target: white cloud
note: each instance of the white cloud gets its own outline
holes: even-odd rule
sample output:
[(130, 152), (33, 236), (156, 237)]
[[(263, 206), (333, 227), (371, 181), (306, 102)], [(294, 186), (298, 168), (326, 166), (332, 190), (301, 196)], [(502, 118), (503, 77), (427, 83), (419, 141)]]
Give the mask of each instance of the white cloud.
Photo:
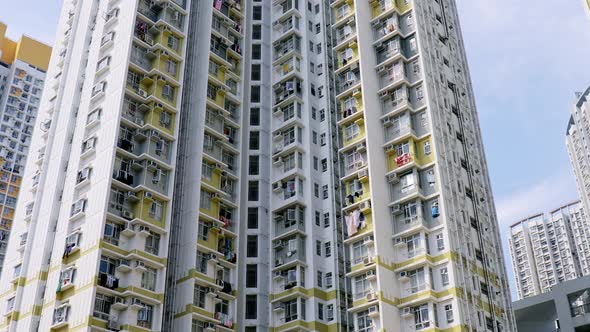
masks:
[(509, 225), (515, 222), (537, 213), (547, 212), (572, 201), (577, 199), (577, 193), (572, 171), (568, 168), (557, 169), (555, 173), (524, 189), (513, 192), (498, 199), (496, 206), (501, 229), (506, 230)]

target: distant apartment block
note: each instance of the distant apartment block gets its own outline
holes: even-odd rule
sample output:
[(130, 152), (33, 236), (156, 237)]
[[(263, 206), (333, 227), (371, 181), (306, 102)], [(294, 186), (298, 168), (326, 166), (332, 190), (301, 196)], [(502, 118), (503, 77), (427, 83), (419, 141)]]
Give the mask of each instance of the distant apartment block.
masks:
[[(9, 233), (13, 222), (15, 209), (33, 129), (35, 125), (46, 73), (51, 53), (51, 47), (23, 35), (17, 42), (4, 36), (8, 27), (0, 21), (0, 214), (0, 270), (3, 265)], [(46, 123), (41, 123), (41, 127), (46, 127)]]
[(573, 202), (548, 213), (535, 215), (515, 223), (510, 228), (509, 245), (519, 298), (520, 299), (536, 295), (550, 291), (556, 284), (590, 274), (589, 269), (590, 256), (588, 242), (588, 232), (590, 227), (580, 202)]

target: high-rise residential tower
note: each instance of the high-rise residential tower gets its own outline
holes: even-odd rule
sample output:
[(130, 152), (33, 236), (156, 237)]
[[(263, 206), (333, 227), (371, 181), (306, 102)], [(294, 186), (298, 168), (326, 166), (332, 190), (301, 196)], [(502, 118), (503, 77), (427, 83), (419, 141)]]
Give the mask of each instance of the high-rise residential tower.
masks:
[(341, 224), (346, 230), (345, 242), (350, 266), (346, 274), (350, 288), (350, 329), (360, 331), (411, 331), (435, 328), (477, 331), (514, 331), (514, 326), (510, 308), (510, 299), (493, 199), (455, 1), (438, 0), (434, 1), (339, 1), (332, 1), (336, 84), (335, 95), (339, 130), (342, 210)]
[(566, 145), (576, 181), (578, 191), (582, 205), (585, 211), (589, 211), (590, 207), (590, 147), (587, 145), (590, 140), (590, 123), (588, 117), (590, 114), (590, 105), (589, 101), (590, 91), (590, 87), (583, 92), (579, 92), (575, 94), (575, 102), (571, 109), (571, 115), (568, 124), (566, 134)]
[[(31, 140), (32, 133), (35, 126), (47, 69), (51, 53), (50, 47), (27, 36), (22, 36), (17, 42), (6, 37), (7, 26), (0, 22), (0, 158), (2, 162), (0, 170), (0, 209), (1, 213), (0, 228), (0, 270), (2, 267), (13, 218)], [(39, 125), (43, 131), (47, 126), (47, 122), (43, 122)]]
[(509, 244), (512, 262), (519, 299), (537, 295), (550, 291), (555, 284), (583, 276), (590, 275), (590, 251), (589, 238), (590, 227), (580, 202), (578, 201), (563, 206), (547, 214), (539, 214), (514, 223), (510, 228)]
[(10, 241), (7, 268), (0, 279), (0, 303), (7, 303), (5, 326), (10, 331), (61, 329), (155, 331), (412, 331), (436, 328), (451, 331), (514, 331), (493, 202), (455, 4), (452, 0), (321, 1), (317, 0), (105, 1), (67, 0), (62, 11), (56, 51), (49, 70), (52, 81), (42, 101), (42, 114), (53, 119), (47, 132), (33, 135), (33, 156), (25, 171), (32, 176), (39, 170), (39, 183), (24, 178), (25, 194), (15, 216), (25, 221), (17, 232), (25, 241)]

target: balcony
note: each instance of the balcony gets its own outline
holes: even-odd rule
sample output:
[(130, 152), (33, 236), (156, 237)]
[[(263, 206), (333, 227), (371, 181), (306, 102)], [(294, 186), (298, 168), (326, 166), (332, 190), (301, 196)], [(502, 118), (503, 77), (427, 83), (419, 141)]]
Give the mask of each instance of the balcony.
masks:
[(273, 242), (274, 256), (275, 261), (273, 267), (276, 268), (280, 268), (298, 260), (305, 261), (305, 244), (304, 240), (297, 237), (281, 240), (277, 240)]
[[(291, 216), (292, 212), (276, 215), (274, 219), (275, 223), (275, 231), (274, 238), (285, 236), (288, 234), (295, 233), (305, 234), (305, 225), (304, 220), (296, 220), (299, 218), (295, 216)], [(295, 214), (295, 212), (292, 213)]]

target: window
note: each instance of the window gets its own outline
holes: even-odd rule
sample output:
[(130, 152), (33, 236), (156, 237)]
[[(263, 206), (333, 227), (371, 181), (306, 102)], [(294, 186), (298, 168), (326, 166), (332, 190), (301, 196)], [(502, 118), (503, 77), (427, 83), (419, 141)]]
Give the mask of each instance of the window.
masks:
[(258, 108), (251, 108), (250, 111), (250, 125), (255, 126), (259, 126), (260, 124), (260, 109)]
[(255, 264), (248, 264), (246, 267), (246, 287), (249, 288), (257, 288), (257, 265)]
[(249, 142), (249, 149), (252, 150), (258, 150), (259, 148), (259, 140), (260, 132), (256, 131), (250, 131)]
[(255, 235), (248, 235), (247, 238), (247, 257), (258, 257), (258, 237)]
[(327, 272), (325, 275), (325, 287), (328, 288), (332, 288), (333, 286), (333, 276), (332, 272)]
[(255, 81), (260, 81), (261, 75), (261, 65), (259, 64), (252, 64), (251, 69), (251, 79)]
[(325, 119), (326, 118), (325, 109), (321, 109), (319, 112), (320, 118), (320, 122), (323, 122)]
[(194, 305), (201, 308), (205, 308), (206, 300), (206, 296), (208, 292), (208, 288), (202, 286), (196, 285), (194, 289), (193, 302)]
[(322, 199), (328, 199), (329, 193), (328, 185), (323, 185), (322, 188)]
[(323, 215), (324, 224), (324, 228), (326, 228), (330, 227), (330, 216), (329, 212), (325, 212)]
[(245, 307), (246, 305), (245, 312), (245, 318), (248, 319), (256, 319), (257, 317), (257, 296), (255, 295), (248, 295), (246, 296), (246, 300)]
[(261, 25), (257, 24), (252, 26), (252, 39), (255, 40), (260, 40), (261, 38), (262, 31), (261, 30)]
[(175, 51), (178, 51), (179, 47), (179, 39), (176, 37), (172, 35), (169, 35), (167, 41), (167, 46), (171, 49)]
[(368, 253), (366, 245), (364, 245), (363, 241), (358, 241), (354, 243), (353, 242), (352, 250), (353, 250), (352, 254), (353, 264), (358, 264), (362, 262), (367, 256), (368, 258)]
[(317, 287), (322, 288), (323, 286), (323, 275), (322, 271), (317, 271)]
[(262, 7), (260, 6), (253, 6), (253, 12), (252, 16), (253, 20), (261, 20), (262, 18)]
[(177, 62), (170, 59), (168, 59), (165, 63), (165, 69), (167, 72), (173, 76), (176, 76), (178, 71), (178, 64)]
[(412, 308), (414, 313), (414, 317), (415, 329), (418, 330), (424, 329), (430, 327), (428, 304), (423, 304), (423, 305)]
[(199, 251), (197, 251), (196, 264), (196, 270), (204, 274), (207, 274), (207, 268), (209, 256)]
[(324, 305), (322, 303), (318, 303), (318, 318), (319, 320), (323, 320), (324, 318)]
[(327, 241), (329, 242), (326, 242), (324, 246), (325, 246), (325, 257), (331, 257), (331, 242)]
[(93, 316), (104, 320), (108, 320), (110, 316), (110, 312), (111, 306), (114, 302), (114, 300), (112, 296), (97, 293), (95, 299), (94, 303)]
[(318, 164), (319, 160), (318, 157), (314, 156), (313, 159), (313, 166), (314, 170), (318, 170)]
[(320, 226), (321, 224), (321, 213), (319, 211), (315, 211), (315, 222), (316, 226)]
[(157, 270), (150, 267), (146, 267), (146, 271), (142, 272), (141, 287), (151, 291), (155, 291), (156, 287)]
[(6, 313), (7, 313), (13, 310), (15, 301), (15, 297), (11, 297), (13, 298), (8, 299), (6, 305)]
[(447, 323), (451, 323), (454, 321), (452, 304), (449, 304), (444, 306)]
[(318, 34), (321, 32), (321, 24), (319, 23), (318, 22), (315, 26), (315, 33)]
[(250, 156), (249, 157), (249, 175), (258, 175), (259, 173), (259, 156), (257, 155), (252, 155)]
[(252, 86), (251, 87), (251, 99), (250, 97), (251, 102), (255, 103), (259, 103), (260, 101), (260, 86), (256, 85)]
[(358, 125), (355, 123), (354, 123), (347, 125), (345, 128), (345, 137), (346, 141), (349, 141), (355, 138), (360, 134), (360, 130)]
[(440, 252), (441, 251), (445, 249), (444, 240), (443, 234), (437, 234), (436, 237), (437, 248)]
[(154, 255), (158, 255), (159, 251), (160, 239), (160, 235), (152, 232), (149, 233), (151, 234), (146, 237), (145, 246), (145, 251), (149, 253)]
[(318, 240), (316, 240), (316, 255), (321, 256), (322, 250), (322, 242)]
[(153, 219), (160, 220), (162, 219), (163, 207), (161, 202), (157, 201), (153, 201), (150, 207), (149, 214)]
[(206, 210), (210, 210), (211, 208), (212, 195), (210, 192), (203, 190), (201, 190), (200, 195), (200, 208)]
[(259, 182), (257, 181), (249, 181), (248, 184), (248, 200), (251, 201), (258, 201), (259, 197)]
[(319, 198), (319, 184), (315, 183), (314, 184), (314, 196), (318, 198)]
[(320, 136), (320, 144), (321, 146), (325, 146), (327, 144), (326, 141), (326, 133), (322, 133)]
[(209, 237), (208, 238), (210, 227), (210, 225), (209, 224), (202, 221), (199, 221), (198, 226), (198, 239), (203, 241), (207, 242)]
[(250, 207), (248, 208), (248, 212), (247, 221), (248, 229), (257, 229), (258, 227), (258, 208), (256, 207)]
[(261, 44), (253, 44), (252, 47), (252, 59), (256, 60), (260, 60), (261, 58)]
[(356, 331), (361, 332), (369, 332), (373, 331), (372, 324), (372, 320), (370, 316), (369, 315), (368, 311), (364, 311), (357, 313), (356, 319), (356, 323), (358, 328)]
[(424, 150), (424, 154), (426, 155), (430, 155), (431, 153), (431, 146), (430, 141), (425, 141), (423, 144)]
[(312, 132), (312, 140), (313, 144), (317, 144), (317, 139), (318, 137), (317, 132), (313, 131)]
[(97, 72), (103, 69), (108, 67), (110, 63), (111, 57), (109, 56), (105, 56), (107, 57), (104, 57), (100, 60), (99, 60), (97, 64), (96, 69)]

